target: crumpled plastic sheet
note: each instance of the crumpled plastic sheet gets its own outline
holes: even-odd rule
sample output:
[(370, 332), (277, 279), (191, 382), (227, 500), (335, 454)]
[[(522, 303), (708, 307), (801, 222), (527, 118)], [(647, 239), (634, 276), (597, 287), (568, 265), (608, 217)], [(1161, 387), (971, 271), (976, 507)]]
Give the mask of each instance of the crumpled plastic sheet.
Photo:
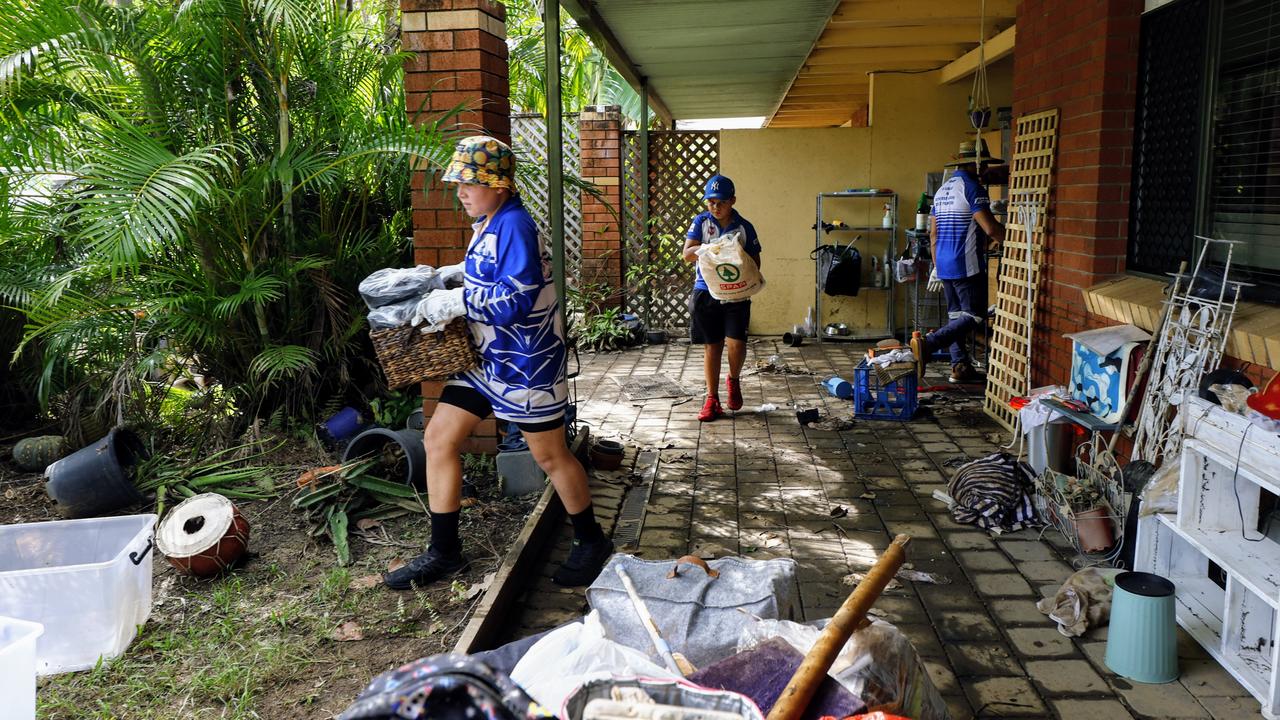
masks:
[(1106, 625), (1109, 619), (1115, 577), (1124, 570), (1111, 568), (1090, 567), (1078, 571), (1069, 577), (1054, 596), (1043, 599), (1037, 603), (1037, 608), (1057, 623), (1059, 632), (1066, 637), (1079, 637), (1091, 627)]
[[(919, 720), (950, 720), (947, 706), (934, 685), (909, 639), (892, 624), (874, 618), (869, 626), (855, 632), (840, 650), (827, 674), (865, 702), (869, 711), (879, 710)], [(738, 652), (746, 651), (774, 637), (781, 638), (801, 653), (807, 654), (818, 639), (827, 621), (816, 624), (803, 624), (781, 620), (760, 620), (744, 628), (739, 638)]]
[(415, 298), (433, 289), (441, 289), (445, 286), (438, 278), (438, 272), (433, 266), (418, 265), (412, 268), (386, 268), (375, 271), (359, 283), (358, 291), (371, 310), (379, 308), (411, 298)]
[(540, 704), (550, 708), (560, 708), (575, 690), (591, 680), (621, 676), (639, 676), (658, 679), (676, 679), (677, 675), (647, 658), (645, 654), (606, 638), (598, 612), (593, 611), (584, 617), (583, 622), (564, 626), (549, 633), (531, 647), (512, 670), (510, 677)]
[(1139, 511), (1139, 518), (1158, 513), (1172, 513), (1177, 511), (1178, 499), (1178, 481), (1180, 469), (1180, 462), (1172, 461), (1164, 464), (1148, 482), (1142, 490)]

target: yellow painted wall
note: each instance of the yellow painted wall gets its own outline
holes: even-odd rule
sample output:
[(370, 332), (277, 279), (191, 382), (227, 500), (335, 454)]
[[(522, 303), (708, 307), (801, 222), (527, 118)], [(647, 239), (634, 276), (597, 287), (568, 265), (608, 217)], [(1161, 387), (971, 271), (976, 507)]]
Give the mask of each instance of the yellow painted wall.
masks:
[[(762, 263), (767, 287), (753, 299), (751, 333), (779, 334), (802, 322), (807, 309), (814, 304), (815, 270), (810, 254), (814, 248), (815, 197), (818, 193), (867, 186), (893, 189), (899, 194), (899, 253), (907, 240), (901, 231), (914, 225), (915, 206), (927, 172), (941, 170), (965, 137), (973, 133), (966, 116), (970, 80), (939, 87), (935, 73), (875, 75), (872, 80), (870, 128), (722, 130), (720, 137), (720, 171), (734, 180), (738, 199), (736, 209), (755, 226), (763, 246)], [(844, 322), (855, 330), (883, 327), (885, 292), (864, 292), (855, 298), (822, 297), (824, 314), (819, 323)], [(884, 211), (875, 200), (840, 199), (826, 211), (826, 220), (840, 219), (851, 225), (879, 225)], [(1011, 72), (1003, 63), (989, 71), (992, 106), (1011, 104)], [(864, 278), (870, 282), (870, 254), (884, 255), (883, 233), (866, 234), (858, 246), (864, 257)], [(905, 327), (909, 319), (906, 301), (909, 286), (898, 286), (897, 326)], [(848, 241), (849, 233), (824, 234), (823, 242)]]

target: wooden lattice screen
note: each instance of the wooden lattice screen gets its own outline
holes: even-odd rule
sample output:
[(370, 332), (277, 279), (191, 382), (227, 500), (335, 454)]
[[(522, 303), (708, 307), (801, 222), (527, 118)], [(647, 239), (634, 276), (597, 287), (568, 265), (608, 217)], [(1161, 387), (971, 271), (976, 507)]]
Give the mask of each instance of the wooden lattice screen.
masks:
[(1031, 388), (1030, 372), (1035, 309), (1043, 251), (1043, 244), (1058, 130), (1058, 110), (1053, 109), (1018, 118), (1016, 125), (1009, 183), (1009, 213), (997, 284), (996, 313), (985, 395), (985, 412), (1010, 430), (1015, 430), (1017, 414), (1009, 405), (1010, 398), (1027, 395)]
[[(511, 115), (511, 129), (512, 147), (520, 163), (532, 163), (546, 168), (547, 158), (546, 119), (539, 113), (519, 113)], [(565, 271), (566, 281), (570, 287), (576, 287), (578, 278), (581, 274), (582, 246), (582, 213), (580, 192), (567, 190), (564, 197)], [(517, 184), (526, 206), (545, 238), (550, 236), (547, 175), (545, 171), (534, 173), (519, 173)], [(577, 114), (564, 114), (563, 119), (562, 141), (564, 174), (568, 177), (581, 177), (581, 163)]]
[(650, 131), (649, 136), (649, 230), (645, 233), (640, 192), (641, 178), (639, 136), (637, 132), (625, 133), (624, 188), (625, 221), (624, 228), (625, 261), (628, 268), (649, 265), (657, 272), (649, 273), (649, 283), (629, 282), (626, 295), (628, 309), (643, 315), (651, 327), (677, 328), (686, 326), (688, 321), (687, 300), (693, 277), (693, 267), (681, 259), (685, 234), (692, 219), (703, 207), (702, 192), (707, 180), (719, 171), (718, 132), (678, 131)]

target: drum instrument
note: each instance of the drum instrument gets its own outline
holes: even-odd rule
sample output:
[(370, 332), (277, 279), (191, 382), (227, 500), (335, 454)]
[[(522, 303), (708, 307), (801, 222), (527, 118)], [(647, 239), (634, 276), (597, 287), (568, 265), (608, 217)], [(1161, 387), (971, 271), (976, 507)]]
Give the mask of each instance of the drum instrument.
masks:
[(191, 497), (172, 509), (159, 525), (156, 534), (156, 547), (175, 568), (184, 573), (200, 577), (211, 577), (227, 570), (243, 556), (249, 541), (250, 527), (234, 504), (224, 496), (212, 493), (206, 493)]

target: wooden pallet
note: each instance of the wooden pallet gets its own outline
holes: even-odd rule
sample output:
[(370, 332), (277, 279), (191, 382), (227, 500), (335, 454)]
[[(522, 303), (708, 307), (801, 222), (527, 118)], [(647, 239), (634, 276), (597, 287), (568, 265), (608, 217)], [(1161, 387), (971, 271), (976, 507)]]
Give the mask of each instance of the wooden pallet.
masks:
[[(1016, 428), (1017, 412), (1008, 405), (1012, 397), (1025, 395), (1031, 390), (1030, 369), (1032, 328), (1043, 252), (1044, 236), (1058, 131), (1058, 109), (1052, 109), (1020, 117), (1017, 121), (1008, 192), (1010, 207), (997, 284), (995, 316), (984, 403), (986, 413), (1012, 432)], [(1034, 227), (1028, 227), (1033, 215)]]

